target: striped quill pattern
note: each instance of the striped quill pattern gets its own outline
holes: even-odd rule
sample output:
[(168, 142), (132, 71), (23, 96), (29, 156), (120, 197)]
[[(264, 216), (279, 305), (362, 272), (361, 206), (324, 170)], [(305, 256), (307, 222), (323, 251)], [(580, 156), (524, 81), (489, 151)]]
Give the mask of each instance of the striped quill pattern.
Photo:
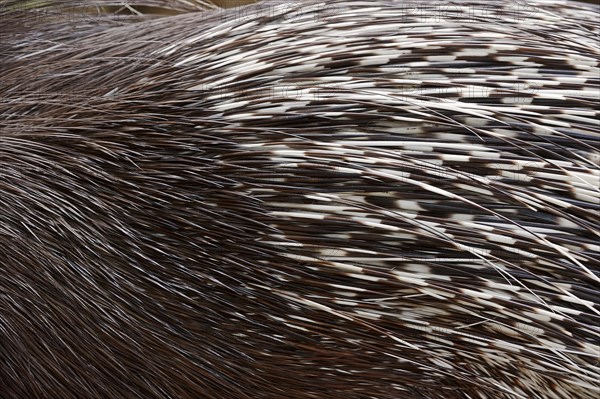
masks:
[[(102, 13), (95, 19), (57, 17), (50, 23), (31, 19), (37, 9), (26, 10), (23, 25), (9, 6), (1, 15), (11, 34), (2, 39), (2, 100), (0, 104), (0, 245), (0, 398), (396, 399), (401, 398), (588, 399), (598, 396), (600, 164), (598, 110), (600, 81), (597, 7), (568, 1), (490, 2), (475, 0), (410, 3), (379, 0), (288, 3), (268, 1), (244, 8), (206, 11), (191, 3), (173, 2), (172, 17), (136, 10), (119, 20)], [(168, 1), (147, 4), (168, 8)]]

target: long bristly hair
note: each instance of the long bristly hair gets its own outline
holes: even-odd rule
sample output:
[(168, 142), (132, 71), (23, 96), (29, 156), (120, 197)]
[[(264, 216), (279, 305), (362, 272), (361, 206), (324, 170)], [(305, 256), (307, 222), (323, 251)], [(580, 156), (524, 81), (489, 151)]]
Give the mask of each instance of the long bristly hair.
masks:
[(184, 399), (582, 399), (598, 397), (600, 154), (598, 150), (599, 44), (598, 7), (568, 1), (490, 2), (479, 0), (408, 3), (397, 1), (265, 2), (224, 11), (204, 2), (147, 0), (130, 2), (1, 2), (0, 203), (0, 398), (5, 399), (179, 398)]

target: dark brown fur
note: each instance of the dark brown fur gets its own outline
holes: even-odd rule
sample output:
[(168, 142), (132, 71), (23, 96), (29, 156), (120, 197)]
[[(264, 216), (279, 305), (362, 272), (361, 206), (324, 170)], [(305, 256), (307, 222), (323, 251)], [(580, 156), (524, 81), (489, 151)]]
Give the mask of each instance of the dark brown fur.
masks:
[[(598, 193), (597, 102), (588, 90), (599, 90), (590, 61), (599, 59), (591, 8), (562, 4), (521, 9), (536, 23), (526, 24), (505, 12), (468, 22), (455, 15), (444, 21), (431, 21), (390, 1), (373, 1), (379, 12), (360, 2), (282, 4), (272, 1), (249, 9), (211, 12), (187, 3), (151, 0), (128, 8), (57, 3), (57, 8), (33, 8), (17, 2), (2, 2), (0, 158), (0, 399), (123, 399), (138, 398), (233, 399), (592, 398), (597, 394), (598, 295)], [(468, 78), (485, 77), (486, 94), (468, 99), (454, 91)], [(493, 116), (476, 118), (465, 104), (494, 106)], [(389, 41), (361, 28), (382, 26), (392, 21)], [(532, 73), (514, 57), (520, 54), (541, 65)], [(537, 86), (504, 85), (511, 73), (518, 84), (537, 79)], [(452, 43), (434, 46), (452, 26)], [(257, 54), (265, 61), (235, 70)], [(292, 88), (308, 90), (312, 98), (296, 97)], [(444, 62), (426, 57), (464, 54)], [(181, 42), (207, 32), (207, 37), (185, 44)], [(387, 48), (392, 58), (375, 58)], [(561, 98), (551, 90), (572, 90)], [(394, 39), (411, 51), (403, 54)]]

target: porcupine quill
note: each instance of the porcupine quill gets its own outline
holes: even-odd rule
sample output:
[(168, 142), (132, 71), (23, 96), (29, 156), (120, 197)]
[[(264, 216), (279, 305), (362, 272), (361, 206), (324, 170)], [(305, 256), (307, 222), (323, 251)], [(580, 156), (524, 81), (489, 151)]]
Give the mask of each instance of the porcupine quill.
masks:
[(410, 3), (379, 0), (282, 3), (273, 0), (225, 11), (201, 2), (148, 0), (131, 2), (1, 2), (0, 60), (2, 79), (0, 110), (0, 395), (2, 399), (188, 398), (199, 399), (554, 399), (598, 397), (599, 190), (598, 111), (599, 83), (598, 7), (571, 1), (490, 2), (479, 0)]

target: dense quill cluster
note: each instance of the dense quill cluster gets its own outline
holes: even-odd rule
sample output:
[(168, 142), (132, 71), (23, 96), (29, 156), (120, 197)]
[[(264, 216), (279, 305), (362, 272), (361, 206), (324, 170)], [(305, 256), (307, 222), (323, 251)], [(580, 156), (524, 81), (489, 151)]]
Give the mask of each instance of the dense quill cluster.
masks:
[(526, 3), (468, 1), (407, 3), (382, 0), (287, 3), (269, 1), (244, 8), (205, 11), (193, 2), (152, 1), (120, 7), (83, 5), (64, 2), (38, 8), (17, 2), (2, 3), (0, 135), (0, 398), (9, 399), (179, 398), (184, 399), (584, 399), (598, 396), (599, 350), (599, 129), (598, 7), (571, 2), (537, 0)]

